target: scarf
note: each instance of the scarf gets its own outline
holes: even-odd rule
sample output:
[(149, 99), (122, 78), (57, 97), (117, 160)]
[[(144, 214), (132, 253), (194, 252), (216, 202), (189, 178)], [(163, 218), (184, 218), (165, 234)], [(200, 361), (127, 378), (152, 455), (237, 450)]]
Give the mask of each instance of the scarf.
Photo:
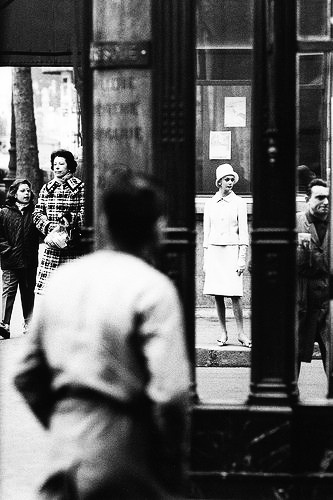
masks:
[(70, 172), (69, 172), (62, 177), (60, 178), (54, 178), (54, 181), (60, 184), (65, 184), (67, 180), (68, 180), (74, 175)]
[(24, 209), (25, 208), (30, 204), (30, 201), (26, 203), (22, 203), (17, 201), (15, 203), (18, 208), (21, 212), (22, 214)]

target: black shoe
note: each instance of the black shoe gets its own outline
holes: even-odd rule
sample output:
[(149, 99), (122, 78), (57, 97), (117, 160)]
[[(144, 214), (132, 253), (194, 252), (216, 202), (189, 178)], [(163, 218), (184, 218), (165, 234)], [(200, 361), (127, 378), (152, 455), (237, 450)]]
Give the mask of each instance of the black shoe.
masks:
[(9, 328), (8, 328), (2, 323), (0, 323), (0, 340), (5, 340), (10, 338), (10, 333)]

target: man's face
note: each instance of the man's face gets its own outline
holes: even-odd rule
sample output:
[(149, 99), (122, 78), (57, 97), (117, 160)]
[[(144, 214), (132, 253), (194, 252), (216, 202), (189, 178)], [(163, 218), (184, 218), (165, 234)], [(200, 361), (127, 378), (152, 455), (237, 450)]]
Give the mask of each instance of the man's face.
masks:
[(315, 216), (322, 219), (327, 217), (329, 212), (329, 188), (327, 187), (316, 185), (311, 188), (311, 195), (308, 200), (310, 212)]

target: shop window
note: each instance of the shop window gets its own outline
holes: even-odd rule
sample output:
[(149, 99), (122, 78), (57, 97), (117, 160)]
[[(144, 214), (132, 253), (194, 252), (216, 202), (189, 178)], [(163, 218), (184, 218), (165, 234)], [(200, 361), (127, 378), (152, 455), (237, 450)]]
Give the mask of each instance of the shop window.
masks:
[(221, 81), (211, 83), (197, 84), (197, 113), (196, 170), (197, 190), (204, 194), (208, 194), (215, 190), (215, 172), (218, 165), (224, 162), (228, 162), (232, 164), (240, 179), (235, 188), (235, 192), (247, 193), (251, 191), (250, 179), (251, 145), (251, 84), (231, 84)]
[[(298, 57), (299, 100), (298, 119), (297, 165), (305, 165), (318, 177), (326, 178), (327, 148), (326, 142), (327, 104), (327, 85), (324, 85), (325, 78), (326, 58), (323, 54), (303, 54)], [(300, 169), (298, 179), (298, 191), (305, 191), (309, 179), (303, 176), (303, 170)]]
[(300, 38), (329, 38), (330, 34), (330, 6), (331, 2), (327, 0), (299, 0), (298, 5), (299, 9), (298, 22), (298, 34)]
[(252, 0), (199, 0), (197, 10), (197, 47), (207, 47), (246, 46), (252, 44), (253, 32), (252, 28), (253, 14)]
[(215, 190), (215, 172), (218, 165), (224, 162), (230, 162), (241, 178), (235, 187), (235, 193), (251, 194), (251, 89), (252, 67), (253, 17), (253, 0), (200, 0), (197, 4), (197, 105), (196, 128), (196, 191), (198, 195), (212, 194)]

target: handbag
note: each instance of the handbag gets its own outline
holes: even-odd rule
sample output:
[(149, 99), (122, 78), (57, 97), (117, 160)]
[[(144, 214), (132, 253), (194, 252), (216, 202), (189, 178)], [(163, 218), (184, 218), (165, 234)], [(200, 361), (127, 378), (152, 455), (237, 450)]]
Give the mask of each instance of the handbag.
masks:
[(55, 228), (50, 231), (45, 238), (44, 241), (50, 248), (57, 248), (62, 249), (66, 248), (68, 244), (69, 236), (67, 231), (64, 225), (60, 224), (58, 224)]

